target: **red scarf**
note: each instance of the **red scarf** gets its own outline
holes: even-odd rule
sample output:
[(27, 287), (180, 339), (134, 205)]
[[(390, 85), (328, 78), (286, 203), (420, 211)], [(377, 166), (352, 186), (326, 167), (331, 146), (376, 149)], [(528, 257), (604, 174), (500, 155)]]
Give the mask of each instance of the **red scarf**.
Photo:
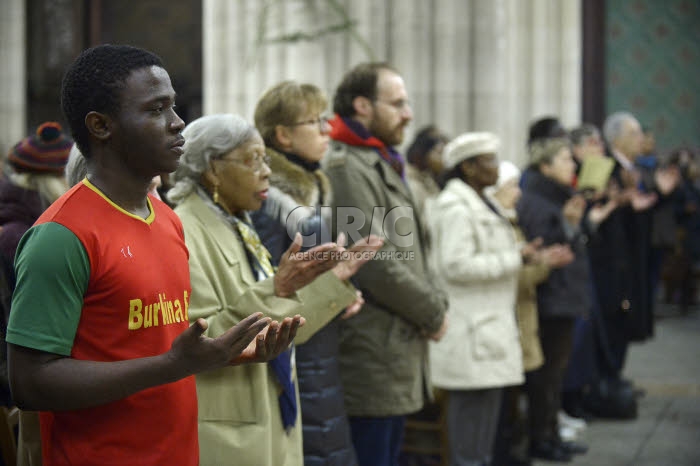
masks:
[[(351, 120), (343, 118), (336, 114), (334, 118), (328, 122), (331, 126), (330, 138), (337, 141), (353, 146), (370, 147), (375, 149), (379, 154), (399, 175), (403, 180), (404, 176), (404, 165), (403, 157), (391, 147), (385, 145), (382, 141), (371, 135), (360, 125), (355, 123)], [(359, 132), (367, 134), (364, 138)]]

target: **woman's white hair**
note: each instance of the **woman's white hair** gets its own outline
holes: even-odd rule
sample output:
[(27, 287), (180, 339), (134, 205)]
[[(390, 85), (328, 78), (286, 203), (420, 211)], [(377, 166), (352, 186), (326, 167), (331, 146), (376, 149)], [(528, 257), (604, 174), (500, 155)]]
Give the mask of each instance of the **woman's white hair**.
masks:
[(67, 191), (69, 187), (62, 175), (53, 173), (27, 172), (18, 172), (8, 165), (5, 169), (5, 173), (13, 184), (22, 188), (39, 192), (43, 211), (47, 208), (62, 195)]
[(76, 144), (74, 144), (70, 151), (65, 170), (65, 177), (69, 187), (74, 186), (85, 178), (87, 174), (87, 163), (85, 158), (78, 148)]
[(199, 186), (202, 174), (210, 167), (210, 160), (222, 157), (259, 134), (254, 125), (238, 115), (230, 114), (216, 114), (201, 117), (188, 124), (182, 133), (185, 138), (184, 153), (180, 160), (180, 164), (173, 176), (174, 184), (167, 194), (168, 199), (174, 204), (178, 204)]

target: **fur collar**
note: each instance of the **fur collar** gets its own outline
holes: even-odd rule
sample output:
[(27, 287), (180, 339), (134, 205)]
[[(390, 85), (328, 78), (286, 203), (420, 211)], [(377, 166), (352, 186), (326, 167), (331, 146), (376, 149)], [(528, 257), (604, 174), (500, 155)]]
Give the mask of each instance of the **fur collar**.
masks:
[(270, 167), (272, 172), (270, 176), (270, 184), (289, 196), (299, 205), (308, 206), (316, 206), (322, 203), (324, 205), (331, 205), (331, 188), (330, 183), (327, 177), (321, 170), (309, 171), (299, 165), (292, 162), (283, 154), (271, 148), (266, 148), (267, 153), (271, 158), (271, 162)]

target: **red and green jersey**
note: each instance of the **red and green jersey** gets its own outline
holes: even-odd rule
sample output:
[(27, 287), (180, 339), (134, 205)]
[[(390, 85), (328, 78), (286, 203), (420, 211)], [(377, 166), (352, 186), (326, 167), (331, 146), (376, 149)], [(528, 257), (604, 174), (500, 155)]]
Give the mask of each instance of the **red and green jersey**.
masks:
[[(100, 361), (117, 361), (158, 355), (168, 351), (173, 340), (188, 327), (188, 306), (191, 293), (187, 250), (180, 221), (168, 206), (154, 199), (149, 199), (150, 216), (145, 220), (118, 207), (85, 179), (55, 202), (37, 221), (21, 240), (15, 262), (17, 282), (7, 334), (7, 342), (81, 360)], [(83, 464), (118, 465), (134, 464), (153, 465), (198, 465), (197, 408), (194, 376), (180, 381), (148, 389), (121, 400), (97, 407), (72, 411), (41, 412), (44, 465)]]

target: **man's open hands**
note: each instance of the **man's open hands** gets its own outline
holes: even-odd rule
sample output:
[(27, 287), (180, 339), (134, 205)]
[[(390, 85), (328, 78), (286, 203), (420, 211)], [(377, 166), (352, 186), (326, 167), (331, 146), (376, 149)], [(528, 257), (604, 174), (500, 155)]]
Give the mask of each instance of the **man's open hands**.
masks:
[(266, 328), (262, 330), (250, 344), (243, 350), (239, 356), (231, 360), (230, 364), (235, 365), (253, 363), (266, 362), (275, 358), (285, 351), (295, 338), (298, 328), (305, 324), (305, 319), (299, 315), (292, 317), (288, 317), (283, 319), (281, 324), (276, 321), (272, 321)]
[(184, 376), (232, 365), (269, 361), (283, 352), (293, 340), (299, 327), (306, 322), (301, 316), (289, 317), (284, 319), (281, 324), (257, 312), (247, 317), (218, 337), (212, 338), (202, 335), (208, 327), (207, 321), (200, 318), (174, 340), (168, 355), (182, 371)]

